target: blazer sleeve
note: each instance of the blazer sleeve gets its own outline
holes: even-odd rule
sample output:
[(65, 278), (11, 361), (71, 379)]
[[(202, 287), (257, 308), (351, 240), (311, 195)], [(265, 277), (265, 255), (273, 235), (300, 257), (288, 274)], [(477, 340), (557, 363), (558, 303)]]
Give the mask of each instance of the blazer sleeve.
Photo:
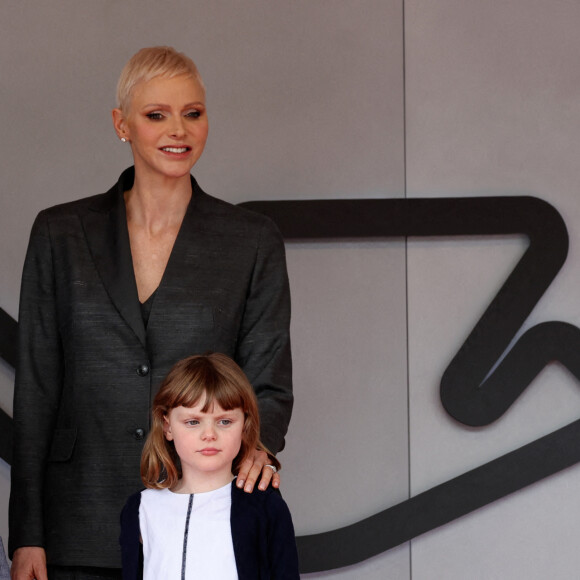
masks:
[(282, 450), (292, 411), (293, 402), (292, 385), (292, 369), (290, 343), (290, 293), (283, 239), (275, 224), (268, 219), (264, 219), (259, 238), (254, 267), (237, 344), (236, 359), (245, 372), (257, 395), (261, 422), (261, 440), (273, 454)]
[(51, 444), (62, 387), (63, 357), (58, 325), (53, 259), (48, 219), (42, 211), (33, 225), (23, 271), (21, 288), (19, 314), (19, 360), (16, 373), (14, 397), (14, 439), (13, 462), (11, 470), (11, 492), (9, 508), (9, 553), (11, 558), (17, 548), (25, 546), (44, 546), (43, 521), (43, 487), (44, 471)]

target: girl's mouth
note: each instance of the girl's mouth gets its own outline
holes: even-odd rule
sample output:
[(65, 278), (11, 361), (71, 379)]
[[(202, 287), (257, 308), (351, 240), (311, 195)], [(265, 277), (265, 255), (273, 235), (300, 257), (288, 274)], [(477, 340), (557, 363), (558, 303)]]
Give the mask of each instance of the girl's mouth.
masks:
[(219, 450), (215, 448), (207, 448), (200, 450), (200, 452), (203, 455), (208, 456), (215, 455), (220, 452), (219, 451)]

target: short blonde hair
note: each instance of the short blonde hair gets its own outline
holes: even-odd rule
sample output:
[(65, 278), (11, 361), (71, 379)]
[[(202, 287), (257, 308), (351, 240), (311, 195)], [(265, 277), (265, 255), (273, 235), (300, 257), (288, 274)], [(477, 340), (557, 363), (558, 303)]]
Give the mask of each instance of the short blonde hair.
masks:
[(164, 431), (164, 423), (171, 410), (177, 407), (192, 407), (205, 397), (202, 412), (206, 412), (216, 403), (225, 410), (240, 409), (244, 412), (244, 424), (240, 451), (232, 464), (232, 473), (237, 475), (242, 462), (258, 449), (269, 453), (269, 463), (279, 468), (279, 461), (264, 447), (259, 438), (260, 423), (257, 401), (253, 388), (239, 366), (230, 357), (220, 353), (191, 356), (176, 363), (167, 376), (153, 402), (151, 430), (144, 447), (141, 460), (141, 477), (145, 487), (158, 489), (173, 487), (182, 475), (180, 461), (173, 442), (166, 439)]
[(205, 88), (200, 74), (194, 62), (189, 57), (169, 46), (155, 46), (141, 49), (133, 55), (122, 70), (117, 86), (117, 106), (124, 112), (128, 111), (133, 89), (139, 83), (149, 81), (157, 77), (170, 78), (183, 75), (189, 76), (197, 80), (205, 92)]

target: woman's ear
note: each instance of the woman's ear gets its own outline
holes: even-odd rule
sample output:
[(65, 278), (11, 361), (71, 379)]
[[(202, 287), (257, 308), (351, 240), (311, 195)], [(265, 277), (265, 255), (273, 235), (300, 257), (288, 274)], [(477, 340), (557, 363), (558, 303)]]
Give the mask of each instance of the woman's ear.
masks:
[(121, 109), (116, 108), (112, 110), (112, 118), (115, 131), (120, 140), (129, 140), (129, 134), (125, 116)]
[(168, 441), (172, 441), (173, 439), (171, 428), (169, 421), (166, 415), (163, 418), (163, 429), (165, 437)]

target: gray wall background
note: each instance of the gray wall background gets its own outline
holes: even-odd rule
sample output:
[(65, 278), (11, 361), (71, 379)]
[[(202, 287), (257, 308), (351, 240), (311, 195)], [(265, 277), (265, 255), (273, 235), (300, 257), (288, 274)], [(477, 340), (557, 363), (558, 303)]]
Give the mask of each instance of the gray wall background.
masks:
[[(115, 137), (110, 120), (116, 80), (125, 61), (142, 45), (171, 44), (195, 58), (208, 88), (211, 139), (194, 173), (206, 191), (235, 203), (249, 200), (420, 197), (531, 194), (547, 200), (562, 213), (571, 235), (568, 262), (522, 329), (545, 320), (564, 320), (580, 326), (580, 204), (577, 197), (580, 150), (580, 5), (574, 0), (438, 0), (296, 0), (286, 3), (262, 0), (184, 1), (99, 0), (88, 3), (3, 0), (0, 27), (1, 210), (0, 215), (0, 306), (16, 318), (20, 273), (31, 223), (40, 208), (107, 190), (131, 158)], [(580, 415), (580, 394), (576, 380), (555, 364), (544, 371), (504, 417), (486, 429), (466, 429), (445, 415), (438, 398), (439, 379), (451, 357), (524, 250), (526, 241), (514, 237), (486, 239), (383, 240), (371, 242), (293, 243), (287, 247), (293, 297), (296, 409), (284, 453), (283, 492), (292, 510), (298, 535), (319, 532), (351, 523), (416, 494), (566, 424)], [(357, 566), (304, 577), (342, 579), (571, 578), (580, 567), (579, 465)], [(0, 534), (6, 541), (9, 467), (0, 461)], [(0, 407), (12, 413), (13, 371), (0, 364)]]

